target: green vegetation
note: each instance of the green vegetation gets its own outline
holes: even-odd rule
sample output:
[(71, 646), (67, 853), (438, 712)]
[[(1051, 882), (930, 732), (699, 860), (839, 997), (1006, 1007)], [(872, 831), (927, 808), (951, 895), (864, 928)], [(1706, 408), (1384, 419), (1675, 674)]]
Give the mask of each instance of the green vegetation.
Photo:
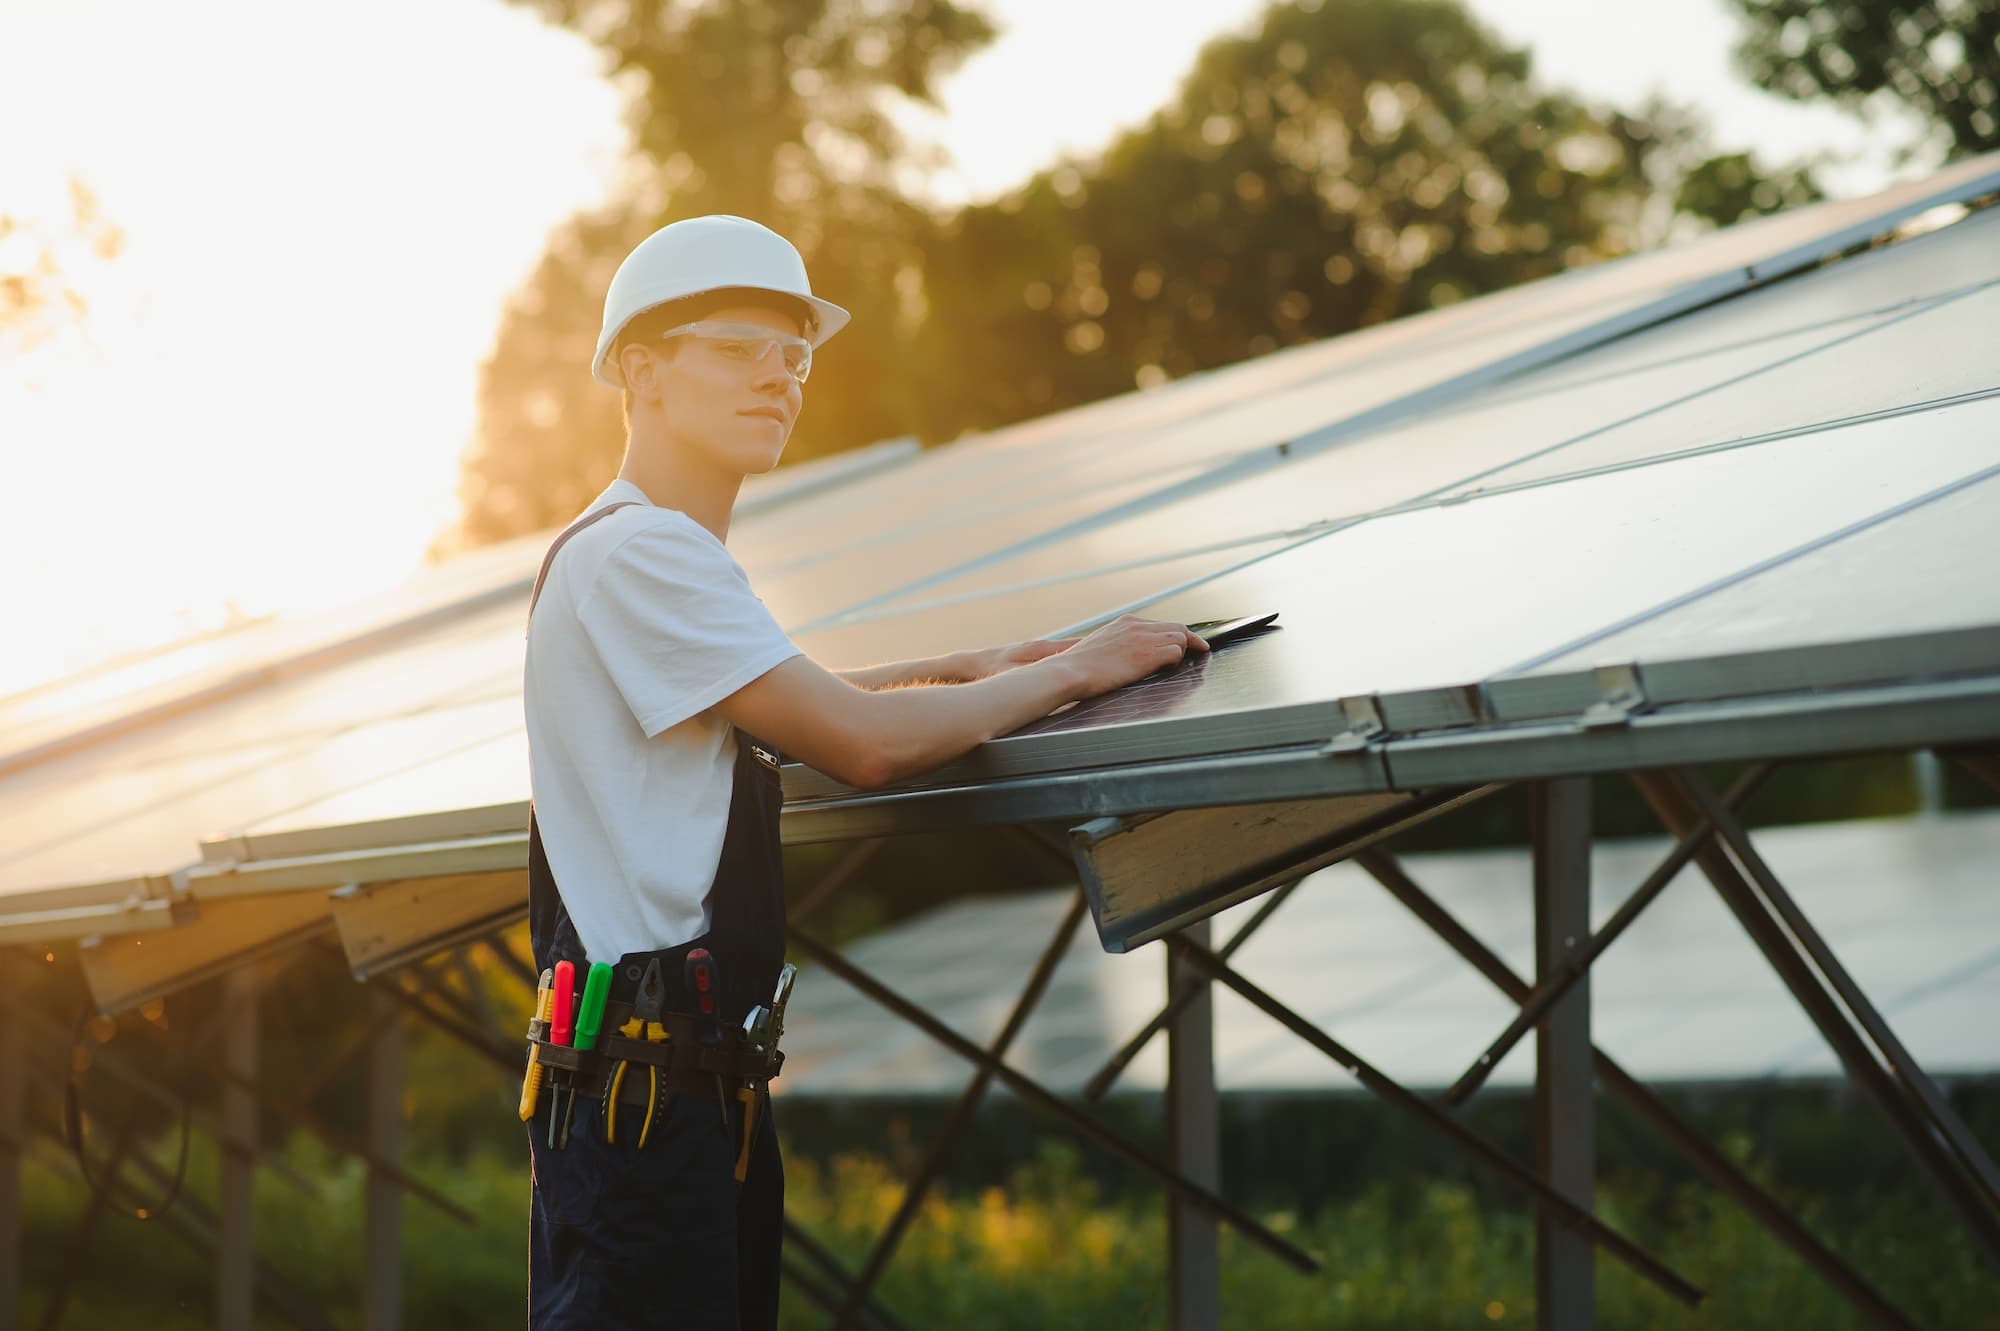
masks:
[[(1268, 1223), (1324, 1259), (1324, 1273), (1306, 1279), (1225, 1231), (1225, 1311), (1231, 1326), (1394, 1329), (1531, 1325), (1533, 1216), (1514, 1195), (1378, 1127), (1376, 1154), (1312, 1207), (1251, 1204)], [(1041, 1134), (1026, 1139), (1027, 1160), (985, 1181), (958, 1179), (934, 1194), (884, 1280), (881, 1297), (911, 1325), (1037, 1331), (1164, 1326), (1164, 1224), (1159, 1196), (1140, 1181), (1113, 1175), (1066, 1143)], [(1922, 1326), (1948, 1331), (1982, 1325), (2000, 1288), (1923, 1187), (1907, 1177), (1871, 1115), (1842, 1112), (1839, 1099), (1816, 1090), (1711, 1097), (1697, 1115), (1734, 1156), (1749, 1157), (1750, 1133), (1727, 1128), (1754, 1120), (1781, 1139), (1752, 1171)], [(1610, 1114), (1602, 1153), (1616, 1157), (1598, 1193), (1601, 1214), (1711, 1293), (1705, 1312), (1686, 1311), (1614, 1261), (1598, 1263), (1600, 1325), (1606, 1328), (1857, 1327), (1865, 1323), (1744, 1213), (1664, 1158), (1636, 1149)], [(404, 1211), (406, 1325), (429, 1327), (518, 1325), (525, 1292), (526, 1177), (523, 1159), (491, 1144), (452, 1159), (417, 1161), (417, 1172), (482, 1218), (470, 1229), (413, 1200)], [(363, 1170), (304, 1142), (293, 1142), (284, 1161), (319, 1184), (316, 1198), (266, 1172), (258, 1196), (258, 1254), (340, 1327), (359, 1326)], [(102, 1219), (63, 1326), (185, 1331), (208, 1325), (210, 1281), (205, 1261), (153, 1223)], [(787, 1167), (791, 1213), (852, 1268), (900, 1197), (899, 1175), (882, 1154), (793, 1150)], [(23, 1325), (34, 1325), (87, 1200), (66, 1158), (44, 1150), (26, 1170), (29, 1298)], [(1323, 1120), (1341, 1142), (1385, 1116), (1366, 1102), (1347, 1099), (1293, 1105), (1288, 1125)], [(995, 1158), (994, 1139), (1022, 1141), (1008, 1106), (981, 1122), (984, 1158)], [(807, 1299), (788, 1295), (784, 1326), (802, 1331), (826, 1320)], [(198, 1150), (189, 1176), (198, 1205), (214, 1175), (214, 1153)], [(1962, 1104), (1980, 1129), (1995, 1097), (1985, 1092)], [(1520, 1105), (1499, 1101), (1487, 1116), (1518, 1120)], [(1823, 1187), (1785, 1186), (1779, 1172), (1819, 1179)], [(259, 1325), (287, 1325), (267, 1302)]]

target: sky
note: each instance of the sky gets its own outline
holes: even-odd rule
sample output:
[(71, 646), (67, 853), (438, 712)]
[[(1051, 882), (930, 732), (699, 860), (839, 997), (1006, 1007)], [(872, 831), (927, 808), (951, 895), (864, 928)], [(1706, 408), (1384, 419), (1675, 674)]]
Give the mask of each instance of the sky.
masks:
[[(91, 307), (85, 326), (0, 365), (0, 555), (9, 574), (9, 626), (0, 655), (0, 694), (241, 616), (300, 610), (375, 593), (409, 574), (455, 515), (458, 461), (473, 431), (475, 381), (508, 295), (528, 276), (552, 227), (615, 190), (626, 143), (618, 100), (586, 43), (501, 0), (176, 0), (1, 0), (0, 215), (62, 219), (72, 178), (86, 184), (124, 237), (124, 253), (106, 263), (78, 256), (73, 280)], [(992, 197), (1063, 154), (1086, 154), (1165, 102), (1205, 39), (1252, 22), (1263, 1), (983, 0), (1003, 35), (943, 83), (940, 111), (905, 114), (903, 123), (949, 155), (930, 187), (941, 203)], [(1720, 147), (1754, 149), (1771, 163), (1826, 150), (1850, 160), (1826, 178), (1838, 193), (1863, 193), (1888, 179), (1887, 135), (1832, 110), (1786, 104), (1751, 90), (1729, 71), (1730, 21), (1719, 0), (1469, 0), (1507, 41), (1530, 48), (1543, 78), (1602, 102), (1634, 107), (1653, 90), (1706, 111)]]

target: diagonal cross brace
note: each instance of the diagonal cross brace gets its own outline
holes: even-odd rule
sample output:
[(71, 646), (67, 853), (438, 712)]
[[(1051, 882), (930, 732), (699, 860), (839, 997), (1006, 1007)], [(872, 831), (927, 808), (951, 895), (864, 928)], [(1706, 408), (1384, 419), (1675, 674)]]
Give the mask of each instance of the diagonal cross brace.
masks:
[(1174, 944), (1188, 963), (1227, 987), (1337, 1063), (1383, 1101), (1428, 1125), (1549, 1207), (1560, 1220), (1686, 1306), (1697, 1307), (1706, 1295), (1634, 1243), (1440, 1110), (1391, 1079), (1241, 975), (1209, 949), (1181, 936)]
[[(1963, 1174), (1960, 1165), (1859, 1034), (1805, 957), (1801, 956), (1722, 845), (1710, 845), (1695, 857), (1717, 892), (1848, 1071), (1851, 1081), (1875, 1103), (1899, 1138), (1963, 1220), (1971, 1237), (1990, 1260), (2000, 1260), (2000, 1229), (1985, 1198)], [(1676, 834), (1693, 825), (1703, 811), (1685, 783), (1669, 772), (1637, 772), (1631, 778), (1669, 831)]]
[[(1670, 853), (1589, 939), (1563, 959), (1551, 977), (1539, 983), (1504, 1030), (1445, 1093), (1444, 1102), (1460, 1108), (1479, 1089), (1503, 1059), (1569, 991), (1609, 947), (1687, 865), (1715, 833), (1714, 824), (1705, 817), (1676, 842)], [(1759, 764), (1744, 773), (1724, 798), (1733, 809), (1749, 798), (1771, 774), (1771, 764)]]
[(888, 1263), (944, 1163), (949, 1148), (977, 1109), (994, 1077), (993, 1069), (1004, 1059), (1023, 1025), (1043, 996), (1055, 970), (1073, 940), (1088, 907), (1080, 887), (1036, 965), (999, 1034), (986, 1049), (990, 1062), (978, 1066), (947, 1118), (932, 1139), (922, 1163), (906, 1187), (900, 1205), (881, 1234), (848, 1291), (836, 1318), (836, 1331), (847, 1331)]
[(1032, 1079), (988, 1055), (986, 1051), (853, 964), (826, 943), (793, 926), (787, 935), (806, 953), (840, 979), (959, 1056), (992, 1071), (993, 1076), (1018, 1095), (1129, 1162), (1154, 1174), (1176, 1195), (1221, 1222), (1229, 1224), (1264, 1249), (1305, 1274), (1316, 1274), (1321, 1268), (1318, 1260), (1236, 1207), (1070, 1105)]
[[(1208, 988), (1208, 980), (1188, 977), (1175, 984), (1165, 1005), (1090, 1078), (1084, 1089), (1084, 1097), (1091, 1102), (1101, 1101), (1118, 1078), (1149, 1042), (1161, 1032)], [(1243, 924), (1217, 952), (1225, 960), (1233, 955), (1303, 882), (1303, 878), (1296, 878), (1280, 887), (1267, 897), (1250, 919)]]
[(1682, 773), (1686, 788), (1748, 874), (1751, 882), (1843, 1003), (1970, 1176), (1984, 1191), (1989, 1203), (2000, 1208), (2000, 1170), (1838, 960), (1752, 844), (1743, 826), (1695, 773)]
[[(1734, 1199), (1858, 1309), (1886, 1331), (1917, 1331), (1915, 1324), (1793, 1218), (1781, 1205), (1683, 1121), (1667, 1104), (1602, 1051), (1592, 1047), (1593, 1066), (1603, 1087), (1646, 1121), (1682, 1153), (1707, 1180)], [(1373, 848), (1356, 857), (1357, 862), (1416, 917), (1508, 997), (1518, 1003), (1528, 997), (1532, 987), (1413, 880), (1390, 855)]]

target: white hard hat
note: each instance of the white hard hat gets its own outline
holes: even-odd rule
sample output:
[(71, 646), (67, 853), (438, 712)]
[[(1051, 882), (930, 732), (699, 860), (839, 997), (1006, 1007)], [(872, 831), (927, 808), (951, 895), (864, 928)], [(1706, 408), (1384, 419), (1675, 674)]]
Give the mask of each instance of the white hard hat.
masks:
[(611, 357), (611, 349), (628, 322), (645, 311), (664, 303), (729, 289), (764, 291), (791, 297), (809, 307), (813, 317), (804, 333), (816, 348), (848, 323), (850, 316), (845, 309), (812, 295), (803, 260), (791, 242), (759, 223), (731, 215), (710, 215), (681, 220), (653, 232), (624, 259), (610, 282), (592, 369), (595, 378), (614, 387), (623, 387), (622, 373)]

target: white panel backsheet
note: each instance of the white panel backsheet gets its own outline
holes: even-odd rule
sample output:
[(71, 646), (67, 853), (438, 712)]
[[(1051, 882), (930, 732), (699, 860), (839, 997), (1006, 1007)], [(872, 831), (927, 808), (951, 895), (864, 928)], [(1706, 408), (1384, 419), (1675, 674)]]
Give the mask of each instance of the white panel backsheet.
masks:
[[(2000, 812), (1764, 829), (1752, 838), (1782, 880), (1805, 902), (1833, 949), (1923, 1066), (1936, 1075), (2000, 1071), (1990, 1014), (2000, 1010), (2000, 895), (1991, 891), (1991, 866), (2000, 856)], [(1392, 1076), (1420, 1089), (1449, 1086), (1514, 1015), (1514, 1007), (1356, 866), (1342, 865), (1312, 876), (1234, 958), (1247, 976)], [(1651, 1082), (1839, 1077), (1838, 1062), (1698, 871), (1686, 870), (1591, 971), (1594, 1041), (1633, 1074)], [(990, 1040), (1067, 905), (1067, 892), (956, 902), (843, 949), (851, 959), (974, 1041)], [(831, 976), (808, 967), (787, 1029), (788, 1073), (773, 1089), (822, 1096), (956, 1093), (971, 1069)], [(1145, 1024), (1165, 998), (1162, 949), (1110, 957), (1085, 928), (1057, 970), (1045, 1000), (1023, 1029), (1009, 1062), (1060, 1092), (1077, 1092), (1113, 1051)], [(1530, 863), (1523, 849), (1412, 856), (1403, 862), (1412, 877), (1524, 977), (1532, 977)], [(1339, 1068), (1227, 992), (1217, 993), (1218, 1082), (1226, 1090), (1360, 1089)], [(1668, 852), (1666, 840), (1600, 842), (1592, 849), (1593, 920), (1600, 924)], [(1128, 1071), (1121, 1087), (1157, 1091), (1164, 1079), (1164, 1049), (1157, 1039)], [(1531, 1040), (1501, 1064), (1493, 1083), (1520, 1087), (1533, 1081)], [(1216, 940), (1228, 939), (1259, 903), (1218, 915)]]

